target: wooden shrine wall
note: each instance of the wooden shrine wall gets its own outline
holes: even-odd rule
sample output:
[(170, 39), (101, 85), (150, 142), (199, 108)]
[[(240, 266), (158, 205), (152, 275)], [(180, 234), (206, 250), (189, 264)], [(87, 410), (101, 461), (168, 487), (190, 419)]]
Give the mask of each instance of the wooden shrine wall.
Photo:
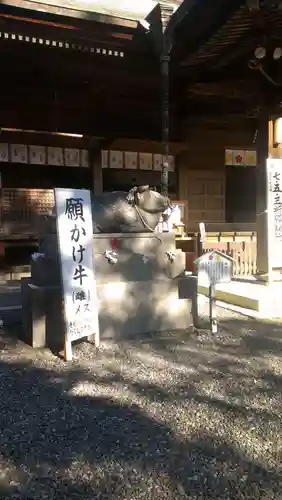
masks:
[[(209, 130), (202, 128), (187, 132), (186, 140), (187, 150), (178, 156), (176, 164), (178, 172), (179, 182), (179, 199), (187, 202), (187, 212), (188, 216), (186, 222), (188, 229), (192, 230), (197, 227), (197, 222), (221, 223), (226, 221), (226, 196), (230, 196), (226, 188), (225, 148), (241, 149), (254, 149), (255, 145), (253, 141), (255, 134), (255, 130)], [(233, 194), (236, 198), (237, 193)], [(247, 213), (245, 218), (248, 219)]]

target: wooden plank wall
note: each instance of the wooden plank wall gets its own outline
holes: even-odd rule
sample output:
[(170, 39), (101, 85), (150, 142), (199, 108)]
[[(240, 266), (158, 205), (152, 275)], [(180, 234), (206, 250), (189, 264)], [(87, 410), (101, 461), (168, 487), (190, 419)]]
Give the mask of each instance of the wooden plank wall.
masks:
[(202, 128), (200, 129), (194, 129), (186, 132), (186, 140), (187, 150), (178, 155), (177, 160), (177, 164), (179, 180), (179, 199), (187, 202), (187, 211), (188, 216), (186, 221), (187, 229), (191, 231), (196, 230), (198, 221), (209, 222), (225, 222), (225, 149), (250, 149), (255, 147), (254, 140), (255, 134), (255, 130), (209, 130)]

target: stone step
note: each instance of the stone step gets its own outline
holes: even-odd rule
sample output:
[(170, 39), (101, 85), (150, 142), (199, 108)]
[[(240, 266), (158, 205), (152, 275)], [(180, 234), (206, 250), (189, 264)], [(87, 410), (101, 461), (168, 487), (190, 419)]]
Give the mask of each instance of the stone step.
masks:
[[(255, 281), (233, 281), (230, 283), (221, 284), (216, 286), (216, 300), (242, 308), (246, 310), (255, 311), (260, 317), (267, 318), (278, 318), (282, 317), (282, 310), (280, 297), (282, 293), (282, 282), (269, 285)], [(206, 296), (208, 295), (208, 287), (201, 284), (198, 288), (199, 293)]]

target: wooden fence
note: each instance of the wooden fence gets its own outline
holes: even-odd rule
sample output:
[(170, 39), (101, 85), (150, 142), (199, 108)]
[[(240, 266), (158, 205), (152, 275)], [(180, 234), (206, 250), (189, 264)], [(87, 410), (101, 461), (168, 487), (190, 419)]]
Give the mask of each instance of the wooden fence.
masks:
[(177, 238), (176, 244), (176, 248), (181, 249), (186, 255), (186, 269), (195, 272), (195, 259), (207, 251), (214, 249), (218, 250), (225, 254), (229, 255), (234, 259), (233, 274), (234, 278), (246, 277), (250, 277), (256, 274), (257, 270), (257, 250), (256, 231), (242, 231), (244, 232), (234, 231), (223, 232), (217, 231), (207, 231), (204, 242), (200, 242), (200, 237), (199, 233), (189, 232), (185, 238)]
[(250, 232), (238, 233), (234, 232), (234, 233), (225, 234), (217, 233), (207, 233), (206, 236), (205, 241), (199, 245), (198, 255), (199, 255), (212, 249), (218, 250), (230, 256), (234, 259), (233, 274), (235, 278), (246, 277), (250, 277), (256, 274), (257, 270), (257, 249), (256, 232)]

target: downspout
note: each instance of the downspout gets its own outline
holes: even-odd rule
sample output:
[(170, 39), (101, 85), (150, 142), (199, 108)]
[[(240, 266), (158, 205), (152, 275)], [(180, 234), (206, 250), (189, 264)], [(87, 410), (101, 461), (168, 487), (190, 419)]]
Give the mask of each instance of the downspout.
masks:
[(161, 129), (162, 151), (161, 189), (162, 193), (167, 196), (168, 194), (169, 157), (169, 146), (170, 132), (169, 128), (170, 122), (170, 98), (169, 94), (170, 84), (170, 77), (169, 73), (170, 63), (170, 54), (172, 46), (172, 39), (171, 30), (169, 28), (169, 21), (174, 11), (171, 5), (167, 5), (167, 0), (164, 0), (159, 2), (146, 19), (150, 26), (150, 32), (155, 50), (160, 62), (161, 114)]
[(172, 42), (171, 37), (167, 28), (170, 18), (173, 12), (173, 9), (166, 6), (159, 2), (160, 7), (162, 34), (162, 50), (160, 58), (161, 89), (161, 105), (162, 127), (162, 148), (163, 156), (161, 178), (161, 191), (163, 195), (168, 196), (169, 165), (169, 155), (170, 125), (170, 93), (169, 95), (170, 87), (170, 54), (172, 46)]
[(161, 67), (161, 104), (162, 126), (162, 141), (163, 157), (161, 177), (161, 191), (166, 197), (168, 194), (168, 189), (169, 155), (169, 133), (170, 135), (169, 124), (170, 117), (169, 108), (169, 66), (170, 60), (169, 51), (167, 50), (165, 36), (164, 38), (164, 46), (163, 51), (161, 55), (160, 61)]

